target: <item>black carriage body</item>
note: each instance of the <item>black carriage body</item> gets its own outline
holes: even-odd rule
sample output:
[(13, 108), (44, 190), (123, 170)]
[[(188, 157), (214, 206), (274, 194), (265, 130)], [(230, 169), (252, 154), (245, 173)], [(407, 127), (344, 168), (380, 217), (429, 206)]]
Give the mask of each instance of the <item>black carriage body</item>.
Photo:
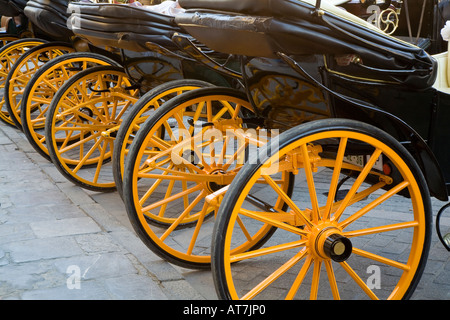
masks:
[[(177, 22), (196, 38), (215, 50), (243, 56), (242, 71), (248, 95), (260, 116), (266, 119), (266, 127), (286, 129), (308, 121), (330, 117), (353, 119), (377, 126), (391, 135), (407, 147), (423, 171), (432, 195), (441, 200), (447, 200), (447, 188), (450, 184), (450, 167), (446, 166), (449, 155), (441, 146), (450, 134), (443, 123), (449, 96), (432, 88), (437, 76), (437, 62), (421, 48), (384, 34), (344, 12), (323, 10), (316, 7), (316, 1), (238, 1), (217, 1), (192, 0), (180, 3), (191, 8), (185, 15), (177, 16)], [(233, 39), (232, 45), (226, 39)], [(199, 10), (193, 8), (207, 8)], [(208, 36), (212, 32), (214, 37)]]

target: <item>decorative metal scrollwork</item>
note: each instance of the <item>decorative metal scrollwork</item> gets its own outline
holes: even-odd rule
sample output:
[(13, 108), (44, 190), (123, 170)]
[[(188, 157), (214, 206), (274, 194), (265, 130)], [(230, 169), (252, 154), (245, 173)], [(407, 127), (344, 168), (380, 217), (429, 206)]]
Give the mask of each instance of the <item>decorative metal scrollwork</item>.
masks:
[(386, 33), (390, 34), (394, 33), (398, 26), (399, 22), (399, 16), (396, 10), (391, 7), (383, 10), (377, 5), (372, 5), (367, 8), (367, 13), (371, 14), (367, 20), (368, 22), (373, 24)]
[(390, 34), (394, 33), (398, 26), (399, 22), (399, 17), (397, 13), (394, 9), (390, 8), (383, 10), (379, 15), (377, 21), (377, 26), (383, 31), (388, 34)]

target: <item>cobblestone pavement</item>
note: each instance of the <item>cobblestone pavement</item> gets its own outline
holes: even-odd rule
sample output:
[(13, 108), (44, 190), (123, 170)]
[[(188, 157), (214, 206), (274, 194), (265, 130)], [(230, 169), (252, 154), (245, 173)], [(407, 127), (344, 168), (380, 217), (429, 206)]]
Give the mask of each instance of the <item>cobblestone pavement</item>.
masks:
[[(84, 190), (65, 180), (53, 165), (34, 151), (22, 133), (14, 128), (0, 124), (0, 299), (97, 299), (101, 300), (120, 299), (168, 299), (191, 300), (217, 299), (210, 271), (194, 271), (176, 267), (154, 255), (137, 237), (130, 226), (122, 201), (117, 193), (96, 193)], [(434, 233), (427, 267), (413, 299), (450, 300), (450, 253), (445, 250)], [(435, 214), (444, 203), (433, 200)], [(442, 222), (445, 226), (450, 227), (450, 218), (444, 218)], [(76, 274), (81, 276), (81, 281), (77, 282)]]

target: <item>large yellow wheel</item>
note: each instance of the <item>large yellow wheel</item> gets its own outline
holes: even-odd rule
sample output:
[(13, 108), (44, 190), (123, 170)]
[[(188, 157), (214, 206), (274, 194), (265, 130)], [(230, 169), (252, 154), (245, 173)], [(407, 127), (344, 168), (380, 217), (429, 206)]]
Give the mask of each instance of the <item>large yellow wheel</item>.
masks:
[(26, 86), (21, 101), (20, 112), (22, 129), (29, 142), (36, 151), (45, 158), (50, 160), (45, 138), (45, 122), (48, 109), (51, 102), (54, 96), (61, 86), (70, 78), (74, 75), (93, 66), (106, 65), (110, 65), (119, 66), (117, 62), (105, 56), (88, 52), (75, 52), (56, 57), (38, 69)]
[(58, 42), (52, 42), (40, 45), (29, 50), (23, 54), (21, 56), (10, 69), (5, 83), (4, 94), (5, 105), (10, 117), (13, 121), (18, 129), (22, 129), (20, 110), (21, 102), (25, 88), (36, 71), (46, 63), (54, 58), (70, 52), (75, 52), (74, 48), (69, 44)]
[(148, 92), (140, 98), (123, 120), (117, 134), (114, 144), (115, 151), (113, 154), (113, 172), (116, 185), (119, 194), (123, 198), (122, 185), (123, 173), (125, 161), (129, 148), (140, 127), (148, 117), (151, 117), (155, 110), (170, 99), (187, 91), (213, 86), (211, 84), (203, 81), (190, 79), (184, 79), (180, 80), (173, 80), (158, 86)]
[[(164, 259), (183, 267), (194, 268), (209, 268), (211, 259), (210, 254), (210, 242), (214, 219), (207, 219), (213, 216), (227, 187), (241, 167), (245, 160), (250, 142), (256, 145), (266, 143), (257, 139), (256, 129), (248, 129), (245, 120), (251, 113), (252, 108), (244, 94), (236, 90), (225, 88), (213, 87), (190, 91), (171, 99), (156, 110), (140, 128), (130, 148), (125, 165), (123, 185), (124, 200), (129, 218), (135, 230), (145, 244), (154, 252)], [(240, 250), (256, 247), (271, 234), (272, 228), (259, 230), (260, 237), (244, 241)], [(281, 185), (287, 193), (290, 180), (286, 178)]]
[[(318, 121), (298, 126), (285, 132), (267, 148), (260, 149), (259, 162), (244, 165), (222, 201), (214, 231), (212, 262), (214, 280), (219, 298), (226, 299), (400, 299), (410, 297), (422, 274), (430, 246), (431, 206), (427, 186), (420, 169), (406, 149), (390, 136), (367, 124), (348, 120), (333, 119)], [(236, 254), (232, 251), (242, 237), (252, 237), (250, 230), (266, 224), (279, 228), (274, 236), (259, 249)], [(292, 197), (288, 196), (277, 184), (278, 175), (289, 171), (297, 175)], [(269, 210), (281, 198), (288, 205), (286, 210)], [(265, 201), (266, 207), (254, 205), (254, 196)], [(346, 183), (339, 182), (348, 177)]]
[[(13, 41), (3, 46), (0, 50), (0, 90), (4, 91), (7, 76), (9, 72), (14, 64), (24, 53), (28, 51), (32, 48), (47, 42), (46, 40), (38, 39), (26, 38)], [(2, 95), (0, 102), (0, 120), (10, 125), (15, 127), (15, 124), (5, 105), (5, 100)]]
[(112, 170), (111, 161), (113, 150), (114, 138), (122, 120), (124, 114), (131, 105), (137, 101), (139, 90), (133, 88), (123, 68), (111, 66), (98, 66), (83, 71), (70, 78), (58, 91), (51, 103), (47, 114), (45, 130), (46, 144), (52, 161), (58, 169), (67, 179), (84, 188), (95, 191), (115, 191), (115, 186)]

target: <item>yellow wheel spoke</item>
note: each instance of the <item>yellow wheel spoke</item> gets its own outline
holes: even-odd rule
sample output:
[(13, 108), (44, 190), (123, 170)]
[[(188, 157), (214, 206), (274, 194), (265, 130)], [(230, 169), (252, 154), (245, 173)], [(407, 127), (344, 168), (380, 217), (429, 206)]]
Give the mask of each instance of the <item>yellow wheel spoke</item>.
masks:
[(317, 300), (319, 285), (320, 273), (322, 262), (320, 259), (316, 259), (314, 262), (314, 267), (313, 271), (312, 282), (310, 292), (310, 300)]
[[(164, 171), (166, 172), (163, 172), (147, 191), (141, 198), (139, 201), (139, 205), (142, 206), (148, 199), (149, 198), (164, 179), (161, 177), (166, 176), (167, 176), (169, 172), (168, 171)], [(172, 163), (169, 167), (169, 169), (173, 167)], [(186, 189), (184, 189), (183, 192), (186, 192)]]
[(347, 262), (342, 262), (341, 265), (344, 269), (350, 276), (361, 289), (373, 300), (378, 300), (378, 298), (375, 294), (366, 284), (356, 273), (348, 264)]
[(410, 184), (407, 182), (402, 182), (395, 187), (391, 189), (384, 194), (373, 201), (345, 220), (338, 224), (343, 229), (364, 215), (372, 210), (376, 207), (384, 202), (408, 186)]
[(409, 222), (405, 222), (394, 224), (375, 227), (344, 232), (343, 235), (349, 238), (368, 235), (371, 234), (386, 232), (398, 230), (402, 229), (418, 227), (419, 223), (416, 221), (413, 221)]
[[(312, 255), (308, 255), (303, 265), (289, 291), (286, 297), (286, 300), (292, 300), (297, 292), (305, 277), (313, 261)], [(308, 251), (304, 250), (300, 252), (297, 255), (299, 259), (294, 263), (296, 263), (302, 259), (307, 252)]]
[(312, 227), (313, 225), (308, 216), (301, 210), (298, 207), (288, 195), (279, 187), (271, 177), (267, 175), (263, 175), (264, 180), (270, 185), (273, 189), (298, 216), (308, 227)]
[(342, 166), (348, 139), (344, 136), (340, 141), (332, 177), (330, 184), (327, 201), (324, 214), (323, 215), (323, 220), (328, 220), (330, 216), (331, 212), (332, 205), (334, 201), (336, 193)]
[(186, 217), (192, 210), (206, 195), (206, 191), (202, 191), (192, 202), (180, 215), (164, 233), (160, 238), (161, 241), (163, 241), (169, 236), (172, 231), (176, 229), (176, 228)]
[(101, 143), (101, 142), (105, 141), (101, 138), (99, 138), (86, 154), (85, 156), (81, 158), (82, 155), (80, 153), (80, 159), (78, 165), (72, 171), (73, 173), (77, 173), (85, 164), (86, 162), (96, 149), (98, 149)]
[(355, 194), (370, 172), (372, 170), (373, 166), (378, 159), (382, 152), (380, 149), (376, 149), (371, 156), (369, 160), (362, 170), (349, 191), (348, 192), (340, 206), (337, 211), (333, 216), (333, 220), (338, 221), (343, 213), (345, 209), (348, 205), (351, 199)]
[(312, 222), (316, 224), (318, 223), (319, 219), (318, 214), (319, 216), (319, 207), (316, 192), (316, 188), (314, 182), (313, 174), (308, 153), (308, 149), (306, 144), (305, 144), (301, 146), (301, 148), (303, 156), (304, 168), (308, 187), (312, 208)]
[[(303, 259), (306, 254), (307, 250), (303, 250), (298, 253), (288, 261), (270, 275), (264, 280), (256, 286), (245, 295), (241, 298), (244, 300), (248, 300), (253, 298), (260, 293), (272, 283), (288, 271), (300, 261)], [(310, 260), (310, 255), (304, 265), (302, 271), (306, 264), (309, 264)], [(306, 269), (305, 275), (307, 271)]]
[(203, 188), (200, 184), (177, 194), (171, 196), (162, 200), (155, 202), (150, 205), (146, 207), (142, 208), (142, 212), (147, 212), (162, 205), (170, 202), (183, 197), (188, 194), (201, 190)]
[(188, 255), (191, 255), (194, 249), (195, 245), (197, 239), (202, 225), (205, 217), (208, 213), (210, 208), (209, 207), (207, 203), (205, 202), (198, 218), (198, 220), (196, 224), (196, 227), (191, 238), (191, 239), (187, 252)]
[(327, 273), (330, 286), (334, 300), (340, 300), (339, 290), (338, 289), (335, 274), (333, 270), (332, 264), (330, 260), (326, 260), (324, 261)]
[(404, 271), (410, 271), (410, 266), (406, 265), (407, 264), (400, 263), (391, 259), (374, 254), (360, 249), (354, 248), (353, 249), (352, 253), (356, 254), (360, 256), (368, 258), (372, 260), (377, 261), (396, 268), (400, 269)]
[(297, 248), (304, 247), (307, 241), (308, 240), (300, 240), (291, 242), (278, 245), (250, 251), (233, 255), (230, 258), (230, 262), (234, 263), (235, 262), (253, 258), (265, 255), (267, 255)]
[(252, 211), (242, 208), (241, 208), (239, 213), (243, 215), (258, 221), (260, 221), (287, 231), (300, 235), (308, 235), (308, 232), (296, 227), (292, 226), (289, 225), (279, 220), (272, 219), (267, 217), (266, 215), (262, 215), (257, 212)]

